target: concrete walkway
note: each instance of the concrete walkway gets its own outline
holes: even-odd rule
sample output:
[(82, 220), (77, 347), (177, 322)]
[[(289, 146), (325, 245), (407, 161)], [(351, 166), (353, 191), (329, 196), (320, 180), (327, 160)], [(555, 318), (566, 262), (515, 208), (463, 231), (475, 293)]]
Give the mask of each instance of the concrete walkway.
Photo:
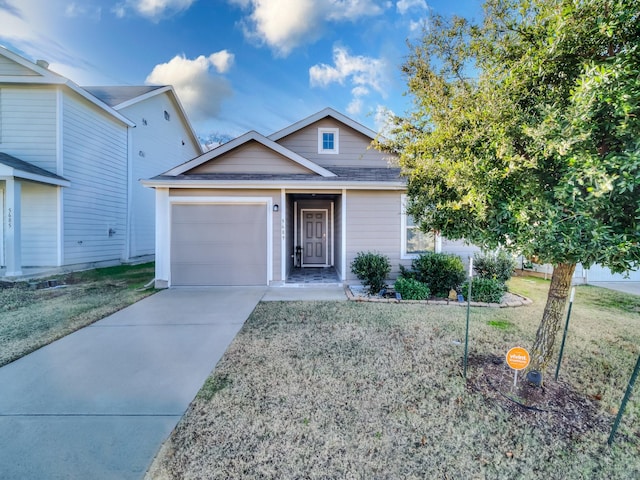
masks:
[(589, 285), (605, 288), (622, 292), (636, 295), (640, 295), (640, 282), (590, 282)]
[(166, 289), (107, 318), (53, 343), (0, 369), (0, 479), (93, 479), (141, 479), (162, 443), (168, 436), (207, 377), (256, 305), (268, 291), (267, 287), (244, 288), (219, 288)]

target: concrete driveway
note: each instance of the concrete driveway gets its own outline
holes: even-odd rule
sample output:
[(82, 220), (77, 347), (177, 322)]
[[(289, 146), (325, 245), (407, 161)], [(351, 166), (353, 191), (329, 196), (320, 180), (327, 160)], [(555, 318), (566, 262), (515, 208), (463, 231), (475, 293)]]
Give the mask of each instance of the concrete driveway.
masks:
[(267, 291), (267, 287), (178, 288), (162, 291), (94, 324), (51, 344), (0, 369), (0, 479), (141, 479), (157, 451), (185, 412), (189, 404), (249, 315)]

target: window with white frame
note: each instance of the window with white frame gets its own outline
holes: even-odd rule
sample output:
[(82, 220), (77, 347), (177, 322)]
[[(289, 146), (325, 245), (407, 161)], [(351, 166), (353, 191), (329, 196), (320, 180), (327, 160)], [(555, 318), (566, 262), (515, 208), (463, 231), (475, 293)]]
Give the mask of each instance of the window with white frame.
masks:
[(402, 238), (402, 247), (401, 258), (414, 258), (423, 253), (436, 251), (436, 240), (434, 232), (422, 232), (412, 216), (408, 215), (405, 208), (406, 202), (406, 196), (403, 196), (402, 222), (401, 220), (402, 228), (401, 236)]
[(335, 128), (318, 128), (318, 153), (323, 154), (339, 154), (339, 129)]

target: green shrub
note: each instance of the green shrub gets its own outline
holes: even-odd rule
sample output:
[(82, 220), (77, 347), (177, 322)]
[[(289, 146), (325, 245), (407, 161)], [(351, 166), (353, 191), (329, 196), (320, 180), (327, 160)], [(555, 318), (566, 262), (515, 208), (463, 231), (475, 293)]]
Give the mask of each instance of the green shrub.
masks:
[(386, 279), (391, 270), (390, 260), (385, 255), (369, 252), (359, 252), (351, 264), (351, 270), (368, 290), (370, 294), (376, 294), (381, 290), (386, 287)]
[(503, 251), (499, 251), (496, 253), (484, 252), (481, 254), (474, 254), (473, 268), (479, 277), (484, 278), (495, 279), (505, 283), (510, 279), (514, 272), (516, 267), (515, 261), (511, 255)]
[(422, 254), (417, 258), (412, 261), (412, 271), (410, 272), (401, 268), (401, 275), (406, 278), (413, 278), (419, 282), (426, 283), (433, 294), (440, 297), (447, 297), (451, 289), (457, 289), (464, 280), (466, 276), (464, 266), (458, 255), (429, 252)]
[[(507, 290), (505, 284), (497, 279), (477, 277), (473, 279), (471, 297), (471, 301), (491, 303), (501, 303), (502, 298)], [(468, 280), (464, 282), (461, 288), (462, 293), (466, 301), (467, 300), (468, 292)]]
[(427, 284), (418, 281), (412, 278), (399, 277), (394, 284), (394, 288), (396, 292), (400, 293), (402, 299), (411, 300), (427, 300), (430, 296), (430, 290)]

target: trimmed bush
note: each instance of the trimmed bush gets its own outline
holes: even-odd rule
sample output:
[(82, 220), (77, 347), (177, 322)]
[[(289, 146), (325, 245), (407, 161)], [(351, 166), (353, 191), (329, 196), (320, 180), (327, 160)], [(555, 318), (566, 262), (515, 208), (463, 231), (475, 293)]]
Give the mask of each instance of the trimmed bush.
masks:
[(351, 263), (351, 270), (368, 290), (370, 294), (375, 295), (387, 286), (386, 280), (391, 270), (390, 260), (385, 255), (369, 252), (359, 252)]
[(483, 252), (482, 254), (475, 254), (473, 265), (475, 271), (479, 277), (484, 278), (495, 279), (505, 283), (510, 279), (514, 272), (516, 267), (515, 259), (507, 253), (503, 251), (499, 251), (496, 253)]
[(418, 281), (427, 284), (431, 292), (436, 296), (443, 297), (447, 297), (451, 289), (457, 289), (465, 279), (465, 270), (461, 259), (457, 255), (429, 252), (422, 254), (417, 258), (412, 261), (412, 271), (410, 272), (401, 268), (401, 275), (408, 278), (413, 278)]
[[(503, 297), (507, 290), (505, 284), (497, 279), (477, 277), (473, 279), (471, 297), (471, 301), (491, 303), (501, 303)], [(464, 282), (461, 288), (462, 293), (464, 297), (467, 301), (468, 291), (468, 280)]]
[(399, 277), (394, 284), (394, 288), (396, 292), (400, 293), (402, 299), (411, 300), (427, 300), (430, 296), (430, 290), (427, 284), (418, 281), (412, 278)]

